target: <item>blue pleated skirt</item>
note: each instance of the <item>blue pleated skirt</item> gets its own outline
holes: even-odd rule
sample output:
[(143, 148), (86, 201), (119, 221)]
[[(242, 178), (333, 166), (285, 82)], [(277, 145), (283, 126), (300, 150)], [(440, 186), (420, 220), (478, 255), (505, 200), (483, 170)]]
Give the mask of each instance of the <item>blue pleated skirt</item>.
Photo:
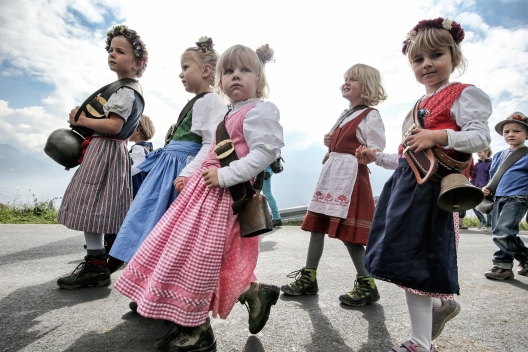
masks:
[(154, 227), (177, 197), (178, 193), (174, 187), (173, 182), (184, 168), (200, 150), (202, 144), (186, 141), (171, 141), (165, 148), (161, 148), (147, 154), (145, 161), (137, 167), (148, 173), (132, 203), (110, 252), (110, 255), (128, 263), (132, 257)]
[(438, 207), (437, 200), (440, 190), (440, 185), (431, 181), (419, 185), (406, 159), (400, 159), (399, 166), (384, 186), (376, 208), (366, 248), (365, 265), (368, 272), (374, 277), (409, 288), (425, 292), (446, 294), (459, 293), (455, 236), (452, 212), (444, 211)]

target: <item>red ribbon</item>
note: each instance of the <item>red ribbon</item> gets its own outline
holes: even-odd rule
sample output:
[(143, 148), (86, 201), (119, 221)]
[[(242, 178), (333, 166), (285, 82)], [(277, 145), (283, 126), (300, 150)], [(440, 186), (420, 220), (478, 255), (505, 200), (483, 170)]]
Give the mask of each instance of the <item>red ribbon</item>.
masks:
[(85, 138), (81, 145), (81, 155), (79, 159), (78, 160), (79, 163), (82, 163), (84, 156), (86, 152), (86, 150), (89, 144), (93, 138), (94, 137), (89, 137)]
[(104, 138), (118, 141), (122, 142), (126, 141), (126, 139), (114, 138), (103, 136), (91, 136), (93, 137), (89, 137), (85, 138), (81, 145), (81, 156), (78, 160), (79, 163), (83, 163), (82, 162), (88, 146), (92, 140), (92, 139), (97, 138)]

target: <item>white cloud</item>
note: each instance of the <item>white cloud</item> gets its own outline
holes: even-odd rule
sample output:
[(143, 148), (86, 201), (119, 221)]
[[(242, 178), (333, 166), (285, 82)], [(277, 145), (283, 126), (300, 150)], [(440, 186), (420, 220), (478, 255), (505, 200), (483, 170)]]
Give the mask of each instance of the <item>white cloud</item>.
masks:
[[(212, 36), (220, 53), (232, 44), (240, 43), (255, 47), (268, 42), (276, 52), (276, 62), (267, 67), (271, 90), (270, 99), (279, 107), (287, 139), (285, 150), (302, 150), (312, 145), (322, 146), (322, 136), (333, 124), (341, 111), (348, 106), (338, 90), (344, 72), (355, 63), (365, 63), (380, 69), (390, 98), (378, 107), (385, 122), (387, 137), (387, 151), (395, 151), (400, 141), (401, 121), (413, 104), (425, 91), (415, 80), (407, 60), (401, 53), (401, 44), (407, 32), (421, 19), (442, 16), (461, 22), (467, 33), (462, 47), (470, 67), (463, 76), (451, 79), (474, 84), (485, 91), (492, 100), (495, 109), (489, 123), (493, 132), (494, 124), (515, 110), (528, 112), (528, 26), (511, 29), (490, 26), (473, 10), (482, 3), (464, 0), (418, 1), (334, 1), (317, 2), (283, 1), (250, 2), (244, 1), (211, 1), (187, 2), (174, 9), (167, 7), (167, 2), (154, 0), (147, 3), (134, 0), (109, 2), (64, 0), (46, 1), (28, 1), (8, 0), (3, 2), (0, 17), (0, 61), (6, 68), (1, 74), (42, 81), (53, 87), (39, 104), (21, 109), (10, 109), (7, 101), (0, 101), (0, 128), (10, 132), (0, 135), (0, 142), (42, 150), (47, 135), (55, 129), (68, 127), (66, 122), (69, 111), (96, 89), (116, 78), (106, 63), (104, 22), (112, 14), (139, 32), (149, 51), (149, 64), (141, 83), (145, 92), (146, 110), (156, 124), (155, 146), (161, 146), (166, 129), (175, 121), (181, 108), (191, 96), (185, 92), (178, 77), (180, 54), (202, 35)], [(494, 149), (506, 147), (500, 137), (492, 132)]]

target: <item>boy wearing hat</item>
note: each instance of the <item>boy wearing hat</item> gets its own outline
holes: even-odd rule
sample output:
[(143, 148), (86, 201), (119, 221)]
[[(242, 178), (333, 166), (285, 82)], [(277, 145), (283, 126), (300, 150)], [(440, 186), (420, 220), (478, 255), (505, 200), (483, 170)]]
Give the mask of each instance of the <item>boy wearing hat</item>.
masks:
[[(521, 157), (503, 175), (494, 194), (494, 205), (491, 213), (492, 225), (492, 239), (499, 249), (493, 255), (493, 267), (483, 275), (489, 279), (502, 280), (513, 279), (513, 260), (515, 259), (519, 262), (517, 272), (520, 275), (528, 276), (528, 249), (518, 235), (519, 231), (518, 225), (528, 208), (528, 152)], [(515, 112), (496, 125), (495, 129), (509, 145), (508, 149), (498, 152), (492, 162), (489, 176), (492, 178), (505, 158), (519, 148), (523, 148), (528, 137), (528, 118), (520, 112)], [(487, 188), (483, 186), (483, 191), (486, 196), (491, 193)]]

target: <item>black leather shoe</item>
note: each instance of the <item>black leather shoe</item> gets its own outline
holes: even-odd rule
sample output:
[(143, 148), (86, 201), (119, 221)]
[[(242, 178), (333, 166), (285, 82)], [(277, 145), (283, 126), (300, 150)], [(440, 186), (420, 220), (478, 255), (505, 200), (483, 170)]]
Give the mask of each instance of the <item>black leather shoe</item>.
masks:
[(278, 220), (272, 220), (272, 226), (273, 228), (277, 227), (281, 227), (283, 224), (282, 225), (282, 220), (280, 219)]
[(75, 289), (83, 287), (92, 286), (98, 287), (103, 286), (107, 286), (111, 284), (110, 272), (105, 258), (103, 259), (82, 262), (77, 267), (70, 275), (60, 278), (57, 281), (58, 286), (64, 289)]

